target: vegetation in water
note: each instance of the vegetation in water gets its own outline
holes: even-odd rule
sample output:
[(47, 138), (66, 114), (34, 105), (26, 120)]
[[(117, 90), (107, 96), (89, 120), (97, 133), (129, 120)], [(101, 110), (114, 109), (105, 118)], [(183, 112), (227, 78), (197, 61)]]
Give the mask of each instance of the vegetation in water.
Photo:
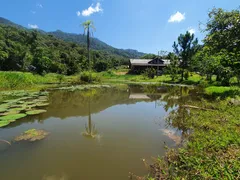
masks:
[[(2, 101), (0, 98), (1, 105), (0, 103), (0, 127), (4, 127), (17, 120), (25, 117), (28, 115), (35, 115), (40, 114), (46, 112), (46, 110), (42, 110), (38, 108), (40, 108), (48, 106), (48, 96), (47, 98), (48, 93), (46, 92), (36, 92), (28, 93), (30, 92), (19, 91), (18, 93), (14, 93), (10, 92), (1, 93), (1, 97), (2, 95), (3, 97)], [(9, 100), (4, 100), (4, 97), (8, 99)]]
[(38, 110), (31, 110), (26, 112), (27, 115), (36, 115), (41, 114), (46, 112), (46, 110), (36, 109)]
[(49, 133), (43, 130), (30, 129), (26, 131), (22, 134), (14, 138), (16, 139), (13, 140), (18, 141), (31, 141), (29, 142), (37, 141), (41, 140), (45, 138), (49, 135)]

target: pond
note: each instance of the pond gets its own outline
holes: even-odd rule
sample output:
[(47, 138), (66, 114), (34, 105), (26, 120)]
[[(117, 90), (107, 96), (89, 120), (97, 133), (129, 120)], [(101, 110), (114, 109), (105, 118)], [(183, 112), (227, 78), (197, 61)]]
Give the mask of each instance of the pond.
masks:
[[(176, 147), (187, 131), (177, 123), (172, 123), (166, 119), (170, 112), (175, 111), (180, 104), (188, 100), (196, 99), (195, 91), (186, 87), (140, 86), (134, 85), (121, 88), (113, 88), (107, 87), (78, 91), (58, 90), (50, 91), (49, 96), (49, 106), (45, 108), (46, 112), (42, 114), (23, 118), (0, 129), (0, 138), (12, 142), (11, 146), (6, 143), (0, 142), (0, 179), (7, 180), (21, 179), (28, 180), (94, 180), (98, 179), (111, 180), (128, 180), (129, 171), (141, 176), (147, 174), (148, 170), (144, 164), (143, 159), (152, 164), (152, 157), (163, 156), (166, 150), (164, 146)], [(49, 134), (45, 139), (33, 142), (23, 141), (15, 142), (11, 140), (25, 131), (33, 128), (47, 131)]]

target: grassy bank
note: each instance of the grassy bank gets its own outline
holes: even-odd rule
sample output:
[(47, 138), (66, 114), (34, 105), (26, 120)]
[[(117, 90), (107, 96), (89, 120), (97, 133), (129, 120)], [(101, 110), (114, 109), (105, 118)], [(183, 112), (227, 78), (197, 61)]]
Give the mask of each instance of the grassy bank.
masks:
[[(160, 179), (184, 179), (240, 179), (240, 127), (240, 105), (230, 105), (226, 99), (225, 101), (218, 101), (210, 104), (206, 103), (198, 104), (198, 106), (207, 108), (212, 110), (196, 110), (192, 109), (190, 114), (185, 119), (173, 118), (170, 123), (180, 123), (190, 132), (189, 136), (185, 139), (182, 147), (177, 149), (170, 149), (163, 158), (159, 158), (153, 168), (152, 167), (155, 180)], [(179, 114), (174, 117), (179, 117)]]
[[(226, 96), (235, 92), (235, 94), (239, 92), (240, 87), (238, 86), (226, 87), (220, 86), (213, 78), (212, 82), (207, 81), (201, 76), (197, 74), (192, 73), (187, 80), (181, 81), (177, 80), (173, 81), (169, 75), (156, 76), (152, 79), (146, 77), (142, 75), (137, 75), (127, 74), (128, 69), (121, 69), (117, 70), (97, 73), (92, 71), (90, 81), (89, 80), (89, 72), (84, 72), (71, 76), (67, 76), (56, 74), (50, 73), (52, 74), (47, 74), (43, 76), (35, 74), (24, 72), (8, 72), (0, 71), (0, 90), (25, 89), (40, 88), (51, 85), (57, 85), (61, 84), (68, 85), (85, 83), (91, 82), (98, 83), (102, 82), (107, 83), (142, 83), (146, 82), (153, 83), (164, 83), (175, 84), (194, 85), (198, 85), (206, 89), (206, 93), (210, 95), (218, 96), (220, 92), (221, 95), (224, 90)], [(233, 85), (235, 82), (233, 80)]]
[(152, 82), (157, 82), (161, 83), (162, 82), (167, 83), (178, 84), (193, 85), (197, 85), (204, 81), (204, 78), (201, 76), (197, 74), (193, 73), (189, 76), (188, 80), (180, 81), (177, 79), (173, 81), (170, 75), (155, 76), (153, 79), (149, 78), (143, 75), (141, 75), (127, 74), (126, 70), (122, 71), (122, 72), (119, 70), (115, 71), (109, 71), (100, 73), (104, 81), (111, 82)]
[(220, 97), (218, 98), (224, 99), (228, 97), (235, 98), (233, 97), (240, 96), (240, 87), (238, 86), (232, 86), (228, 87), (224, 86), (210, 86), (205, 88), (205, 92), (206, 94), (211, 96), (215, 98)]
[(41, 76), (36, 74), (19, 72), (2, 72), (4, 71), (0, 72), (0, 88), (1, 90), (10, 89), (21, 89), (30, 88), (34, 86), (40, 85), (47, 84), (59, 83), (59, 75), (55, 74), (48, 74), (44, 76)]

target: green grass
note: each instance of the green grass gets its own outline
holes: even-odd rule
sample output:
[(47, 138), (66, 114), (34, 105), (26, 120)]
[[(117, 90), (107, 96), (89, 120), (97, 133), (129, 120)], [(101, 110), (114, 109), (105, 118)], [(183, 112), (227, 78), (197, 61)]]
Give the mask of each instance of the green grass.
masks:
[(57, 74), (46, 74), (45, 76), (41, 76), (39, 75), (26, 72), (9, 72), (0, 71), (0, 90), (15, 89), (24, 89), (33, 87), (38, 85), (49, 84), (59, 83), (60, 79), (61, 81), (64, 79)]
[(136, 75), (130, 74), (118, 75), (115, 73), (120, 72), (126, 72), (126, 70), (122, 71), (123, 70), (119, 70), (117, 71), (110, 71), (99, 73), (102, 75), (103, 81), (112, 82), (144, 82), (159, 82), (170, 81), (171, 79), (169, 75), (157, 76), (154, 78), (153, 79), (147, 78), (142, 75)]
[(239, 121), (240, 117), (240, 106), (230, 106), (227, 101), (220, 101), (210, 104), (201, 102), (198, 106), (205, 106), (216, 110), (211, 111), (193, 110), (192, 108), (190, 115), (183, 119), (172, 119), (170, 123), (176, 123), (184, 125), (185, 130), (193, 132), (188, 136), (187, 141), (183, 145), (183, 147), (176, 149), (169, 149), (164, 158), (159, 158), (154, 167), (154, 169), (158, 169), (163, 179), (235, 179), (239, 179), (240, 171), (240, 127), (239, 129), (240, 123)]
[[(87, 76), (86, 77), (87, 72), (83, 72), (72, 76), (67, 76), (56, 74), (50, 73), (52, 74), (47, 74), (43, 76), (26, 72), (8, 72), (0, 71), (0, 90), (37, 88), (38, 89), (47, 85), (54, 84), (56, 85), (61, 83), (68, 84), (79, 84), (84, 82), (80, 79), (86, 80)], [(91, 72), (92, 78), (96, 79), (96, 83), (99, 83), (100, 81), (112, 83), (129, 83), (142, 82), (163, 83), (161, 82), (168, 83), (192, 85), (199, 85), (203, 87), (213, 86), (217, 86), (219, 84), (215, 81), (216, 77), (213, 77), (213, 81), (211, 83), (207, 81), (201, 76), (197, 74), (191, 73), (188, 80), (180, 81), (180, 76), (174, 82), (169, 75), (156, 76), (152, 79), (141, 75), (126, 74), (129, 70), (125, 68), (120, 69), (97, 73), (95, 72)], [(206, 90), (206, 92), (209, 93), (213, 90), (211, 88)], [(233, 78), (232, 81), (236, 85), (236, 78)], [(215, 96), (217, 93), (215, 91)]]
[(220, 98), (225, 98), (229, 97), (233, 98), (237, 96), (240, 96), (240, 87), (238, 86), (228, 86), (230, 87), (222, 86), (210, 86), (206, 88), (205, 87), (205, 92), (206, 94), (211, 96), (215, 98), (219, 97)]
[(152, 79), (145, 77), (142, 75), (124, 74), (126, 75), (117, 75), (118, 72), (123, 72), (127, 70), (125, 69), (123, 70), (111, 71), (103, 72), (101, 73), (103, 80), (103, 81), (110, 82), (149, 82), (159, 82), (171, 83), (180, 84), (195, 85), (199, 84), (202, 80), (203, 79), (200, 75), (196, 74), (193, 74), (189, 76), (188, 80), (181, 81), (179, 80), (180, 76), (174, 81), (172, 81), (171, 77), (168, 75), (156, 76)]

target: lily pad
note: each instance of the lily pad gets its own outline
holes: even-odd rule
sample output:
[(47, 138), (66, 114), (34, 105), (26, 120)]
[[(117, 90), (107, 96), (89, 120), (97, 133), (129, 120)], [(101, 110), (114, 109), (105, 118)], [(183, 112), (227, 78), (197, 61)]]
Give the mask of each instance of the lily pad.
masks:
[(21, 102), (23, 100), (28, 100), (32, 98), (33, 97), (27, 97), (29, 96), (20, 98)]
[(36, 99), (32, 101), (35, 103), (42, 102), (47, 102), (49, 100), (45, 99)]
[(2, 108), (0, 108), (0, 113), (6, 112), (7, 110), (8, 109)]
[(36, 107), (36, 104), (31, 104), (33, 105), (29, 105), (25, 107), (25, 110), (31, 110), (31, 109)]
[(40, 140), (44, 139), (48, 134), (49, 136), (49, 132), (47, 132), (43, 130), (30, 129), (30, 130), (25, 131), (24, 133), (19, 136), (18, 135), (15, 139), (15, 141), (19, 141), (26, 140), (33, 142), (33, 141)]
[(24, 104), (24, 101), (18, 101), (15, 103), (20, 104)]
[(1, 116), (5, 116), (19, 114), (21, 112), (19, 111), (14, 110), (6, 112), (0, 114)]
[(5, 103), (15, 103), (19, 100), (15, 99), (10, 99), (12, 100), (8, 100), (2, 101)]
[(20, 107), (18, 108), (12, 108), (8, 110), (10, 111), (22, 111), (26, 109), (24, 107)]
[(36, 115), (47, 112), (48, 111), (44, 110), (38, 109), (40, 110), (36, 110), (28, 111), (25, 113), (28, 115)]
[(36, 103), (34, 101), (30, 101), (25, 103), (27, 105), (32, 105)]
[(39, 99), (48, 99), (48, 97), (46, 96), (39, 96)]
[(0, 127), (3, 127), (8, 125), (9, 124), (11, 123), (8, 121), (0, 121)]
[(49, 105), (49, 103), (40, 103), (35, 106), (39, 107), (44, 107)]
[(22, 108), (22, 105), (11, 105), (10, 108)]
[(0, 107), (1, 108), (8, 108), (10, 105), (7, 103), (3, 103), (5, 104), (1, 104)]
[(3, 121), (8, 121), (20, 119), (27, 116), (25, 115), (27, 114), (11, 114), (13, 115), (8, 115), (0, 117), (0, 120)]

